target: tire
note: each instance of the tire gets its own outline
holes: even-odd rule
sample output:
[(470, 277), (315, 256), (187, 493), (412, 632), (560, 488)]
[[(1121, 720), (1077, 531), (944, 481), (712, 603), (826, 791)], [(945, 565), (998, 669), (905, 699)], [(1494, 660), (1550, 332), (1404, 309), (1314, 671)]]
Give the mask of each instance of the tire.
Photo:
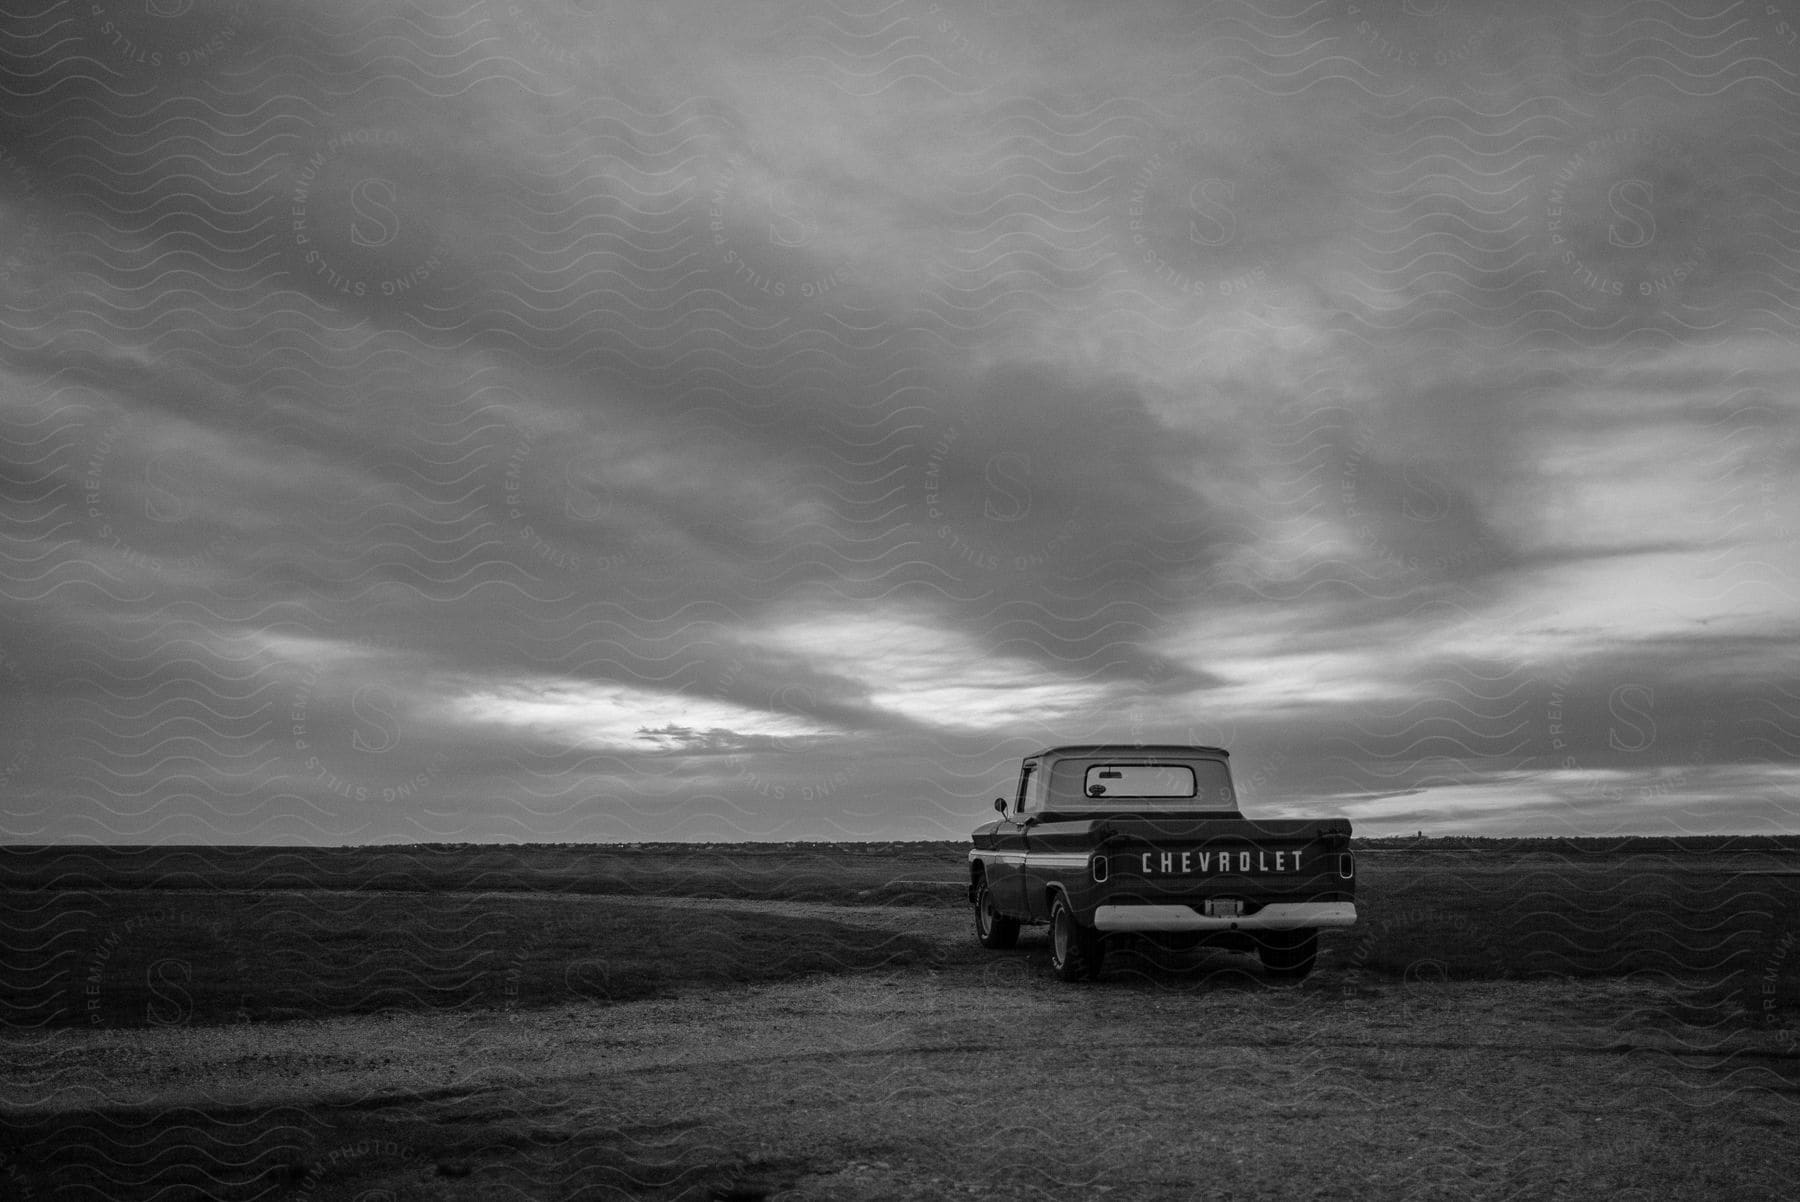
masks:
[(1099, 975), (1103, 957), (1103, 948), (1098, 933), (1078, 921), (1063, 895), (1058, 893), (1052, 903), (1050, 914), (1051, 969), (1060, 980), (1071, 982)]
[(991, 950), (1004, 950), (1015, 946), (1020, 928), (1020, 921), (1002, 915), (995, 909), (992, 896), (984, 874), (977, 883), (974, 905), (974, 924), (976, 938), (982, 947)]
[(1314, 930), (1266, 931), (1259, 938), (1258, 954), (1267, 975), (1273, 979), (1295, 981), (1302, 980), (1310, 974), (1316, 960), (1318, 945), (1318, 932)]

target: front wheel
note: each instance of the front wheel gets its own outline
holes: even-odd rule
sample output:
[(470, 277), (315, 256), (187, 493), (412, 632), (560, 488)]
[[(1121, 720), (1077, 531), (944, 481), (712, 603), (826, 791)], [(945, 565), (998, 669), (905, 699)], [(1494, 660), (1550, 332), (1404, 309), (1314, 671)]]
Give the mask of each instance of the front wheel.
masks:
[(1019, 920), (1001, 915), (995, 907), (993, 894), (984, 875), (978, 884), (974, 904), (974, 920), (976, 937), (982, 947), (992, 950), (1004, 950), (1014, 946), (1020, 930)]
[(1099, 975), (1104, 951), (1098, 933), (1079, 922), (1063, 896), (1059, 892), (1052, 904), (1050, 918), (1051, 967), (1059, 979), (1072, 982)]
[(1259, 957), (1269, 978), (1297, 981), (1304, 979), (1313, 968), (1317, 953), (1318, 935), (1317, 930), (1294, 930), (1290, 931), (1266, 931), (1261, 934), (1258, 947)]

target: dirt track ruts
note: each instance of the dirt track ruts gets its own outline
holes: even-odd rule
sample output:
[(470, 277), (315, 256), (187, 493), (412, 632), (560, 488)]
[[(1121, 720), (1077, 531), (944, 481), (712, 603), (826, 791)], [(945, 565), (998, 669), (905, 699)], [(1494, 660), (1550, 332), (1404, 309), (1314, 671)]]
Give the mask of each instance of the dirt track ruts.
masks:
[[(1787, 1033), (1682, 1021), (1682, 982), (1562, 979), (1414, 984), (1356, 976), (1328, 952), (1304, 986), (1270, 987), (1247, 958), (1204, 954), (1164, 967), (1124, 956), (1102, 982), (1069, 987), (1047, 975), (1041, 940), (1029, 934), (1014, 953), (959, 955), (950, 965), (697, 991), (650, 1001), (116, 1032), (68, 1029), (4, 1040), (6, 1107), (15, 1116), (297, 1107), (353, 1134), (364, 1123), (425, 1119), (467, 1145), (456, 1178), (430, 1180), (429, 1197), (483, 1197), (503, 1181), (524, 1197), (564, 1197), (582, 1180), (609, 1192), (793, 1198), (1130, 1197), (1783, 1197), (1800, 1165), (1800, 1074)], [(967, 918), (963, 910), (644, 898), (647, 904), (822, 915), (869, 927), (901, 926), (963, 947)], [(392, 1165), (389, 1188), (420, 1188), (418, 1163)]]

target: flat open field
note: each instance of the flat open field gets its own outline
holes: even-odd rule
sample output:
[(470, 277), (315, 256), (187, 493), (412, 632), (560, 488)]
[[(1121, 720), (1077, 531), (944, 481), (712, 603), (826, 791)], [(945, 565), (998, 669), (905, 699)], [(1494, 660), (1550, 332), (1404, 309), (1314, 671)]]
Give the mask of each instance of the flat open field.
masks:
[(1269, 985), (1250, 956), (1114, 949), (1101, 982), (1069, 987), (1049, 977), (1040, 933), (1008, 953), (983, 953), (968, 935), (959, 845), (781, 847), (29, 850), (0, 852), (5, 941), (0, 1129), (0, 1196), (60, 1198), (536, 1198), (1321, 1197), (1785, 1197), (1800, 1163), (1800, 859), (1782, 849), (1607, 853), (1370, 850), (1360, 853), (1359, 927), (1325, 937), (1318, 970), (1300, 986)]

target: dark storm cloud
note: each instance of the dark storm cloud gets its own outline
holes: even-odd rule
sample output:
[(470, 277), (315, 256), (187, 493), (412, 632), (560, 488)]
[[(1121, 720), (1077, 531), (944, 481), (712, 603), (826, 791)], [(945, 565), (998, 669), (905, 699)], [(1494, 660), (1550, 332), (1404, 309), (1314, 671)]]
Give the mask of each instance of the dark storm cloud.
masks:
[[(897, 6), (873, 29), (799, 5), (568, 9), (547, 3), (468, 8), (194, 5), (172, 20), (23, 17), (5, 36), (17, 61), (47, 61), (6, 101), (6, 259), (5, 379), (9, 713), (33, 732), (4, 763), (22, 837), (498, 838), (952, 834), (1016, 756), (1049, 742), (1144, 737), (1239, 743), (1247, 796), (1303, 811), (1341, 802), (1361, 821), (1502, 826), (1513, 813), (1611, 825), (1697, 803), (1721, 780), (1779, 791), (1800, 678), (1780, 649), (1793, 627), (1793, 431), (1788, 158), (1748, 57), (1726, 88), (1690, 95), (1653, 58), (1614, 57), (1606, 14), (1432, 6), (1338, 14)], [(1711, 23), (1684, 24), (1657, 53), (1721, 70)]]

